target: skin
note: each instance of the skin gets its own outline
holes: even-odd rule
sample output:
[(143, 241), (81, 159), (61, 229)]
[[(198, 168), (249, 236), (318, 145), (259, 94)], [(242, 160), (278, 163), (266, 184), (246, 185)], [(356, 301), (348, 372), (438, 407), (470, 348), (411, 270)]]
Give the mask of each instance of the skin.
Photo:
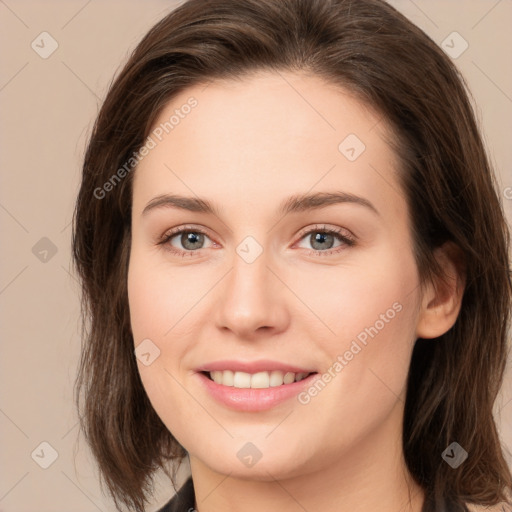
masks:
[[(403, 457), (401, 439), (407, 373), (415, 339), (437, 337), (451, 328), (459, 312), (463, 285), (448, 246), (436, 252), (451, 280), (421, 287), (413, 254), (407, 204), (398, 182), (399, 162), (385, 139), (391, 135), (381, 118), (344, 90), (305, 74), (264, 72), (236, 81), (218, 81), (184, 90), (163, 109), (154, 126), (168, 119), (192, 95), (199, 103), (141, 162), (134, 174), (131, 253), (128, 280), (130, 312), (135, 346), (148, 337), (161, 352), (149, 367), (137, 362), (142, 382), (159, 417), (189, 453), (198, 511), (293, 511), (314, 510), (350, 512), (377, 510), (384, 512), (420, 511), (425, 495), (409, 476)], [(350, 348), (353, 339), (398, 303), (402, 308), (330, 382), (305, 405), (293, 398), (265, 412), (237, 412), (215, 401), (199, 384), (195, 369), (208, 362), (224, 359), (244, 360), (271, 359), (325, 372)], [(370, 200), (378, 213), (362, 205), (348, 202), (281, 216), (278, 205), (293, 194), (342, 191)], [(217, 215), (165, 207), (142, 211), (154, 197), (170, 193), (206, 199), (218, 206)], [(180, 235), (160, 246), (158, 242), (171, 228), (202, 228), (208, 235), (183, 257), (169, 252), (168, 247), (187, 253)], [(310, 232), (318, 227), (337, 228), (357, 239), (352, 247), (335, 238), (316, 246)], [(337, 148), (348, 134), (356, 134), (367, 148), (355, 161), (349, 161)], [(252, 264), (239, 257), (235, 249), (249, 235), (264, 249)], [(236, 453), (249, 441), (263, 454), (252, 468), (242, 464)]]

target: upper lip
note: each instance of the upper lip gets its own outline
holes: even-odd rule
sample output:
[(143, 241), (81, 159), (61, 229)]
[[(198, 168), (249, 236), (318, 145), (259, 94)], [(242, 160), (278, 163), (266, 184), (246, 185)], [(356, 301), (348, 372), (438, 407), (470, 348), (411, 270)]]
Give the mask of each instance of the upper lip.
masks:
[(243, 361), (229, 360), (219, 360), (202, 365), (196, 370), (200, 372), (219, 371), (230, 370), (234, 372), (238, 371), (252, 374), (265, 371), (271, 371), (278, 370), (283, 372), (304, 373), (314, 373), (316, 370), (309, 369), (272, 360)]

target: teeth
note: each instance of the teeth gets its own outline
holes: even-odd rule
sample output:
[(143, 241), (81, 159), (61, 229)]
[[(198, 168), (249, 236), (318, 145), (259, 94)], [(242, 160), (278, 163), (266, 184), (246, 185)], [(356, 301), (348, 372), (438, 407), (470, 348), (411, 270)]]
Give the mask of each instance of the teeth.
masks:
[(259, 372), (250, 376), (250, 387), (253, 388), (268, 388), (269, 386), (270, 381), (270, 377), (268, 372), (264, 371), (265, 372)]
[(294, 382), (295, 380), (295, 374), (291, 372), (288, 372), (284, 375), (283, 380), (284, 384), (290, 384)]
[(213, 381), (218, 384), (238, 388), (244, 388), (263, 389), (271, 387), (277, 387), (282, 385), (300, 381), (307, 377), (309, 373), (299, 373), (276, 371), (265, 371), (252, 374), (244, 372), (234, 372), (229, 369), (224, 371), (211, 371), (210, 376)]
[(234, 375), (234, 387), (239, 388), (250, 388), (251, 386), (251, 375), (247, 373), (241, 372), (235, 372)]
[(279, 371), (271, 371), (270, 374), (269, 383), (270, 387), (275, 387), (279, 386), (283, 384), (283, 372)]
[(223, 372), (219, 371), (220, 376), (221, 374), (222, 379), (221, 383), (225, 386), (234, 386), (234, 372), (230, 371), (231, 370), (227, 370)]

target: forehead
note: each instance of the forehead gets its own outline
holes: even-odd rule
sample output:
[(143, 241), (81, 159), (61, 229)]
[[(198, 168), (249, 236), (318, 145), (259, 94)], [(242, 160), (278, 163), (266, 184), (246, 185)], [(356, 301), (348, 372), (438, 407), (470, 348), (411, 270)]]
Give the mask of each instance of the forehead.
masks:
[(365, 194), (384, 201), (399, 192), (396, 171), (398, 164), (394, 153), (386, 141), (389, 131), (385, 122), (372, 108), (357, 100), (351, 93), (316, 76), (280, 72), (254, 74), (238, 80), (222, 80), (194, 86), (183, 90), (169, 102), (156, 119), (150, 133), (156, 145), (139, 164), (135, 173), (134, 192), (134, 209), (144, 207), (137, 204), (139, 196), (147, 200), (153, 195), (178, 190), (181, 194), (220, 197), (228, 195), (250, 200), (263, 197), (268, 202), (296, 192), (304, 192), (315, 187), (320, 189), (341, 188), (352, 193)]

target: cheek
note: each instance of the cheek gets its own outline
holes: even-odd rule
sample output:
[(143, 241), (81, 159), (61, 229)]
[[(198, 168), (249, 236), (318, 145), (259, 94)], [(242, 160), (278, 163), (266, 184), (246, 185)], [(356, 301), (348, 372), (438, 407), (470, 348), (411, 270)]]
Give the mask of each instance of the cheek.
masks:
[(193, 303), (199, 299), (200, 291), (183, 272), (171, 272), (161, 264), (155, 263), (153, 258), (135, 252), (131, 257), (128, 275), (128, 294), (132, 329), (136, 346), (143, 339), (152, 337), (163, 341), (173, 334), (171, 332), (177, 323), (186, 313)]
[(179, 365), (185, 348), (180, 345), (181, 336), (176, 336), (172, 327), (183, 314), (181, 310), (184, 297), (180, 286), (168, 277), (163, 270), (148, 264), (142, 264), (142, 260), (133, 254), (128, 274), (128, 293), (131, 324), (135, 348), (151, 339), (150, 351), (155, 350), (158, 355), (148, 366), (137, 359), (137, 366), (144, 389), (155, 411), (176, 439), (183, 444), (183, 437), (186, 441), (186, 426), (194, 422), (193, 414), (198, 413), (190, 407), (190, 399), (177, 382), (183, 380), (179, 373)]
[[(137, 364), (142, 383), (154, 408), (164, 422), (179, 441), (183, 425), (189, 425), (194, 420), (189, 396), (180, 384), (186, 377), (182, 370), (187, 366), (187, 354), (194, 343), (190, 334), (191, 327), (190, 322), (197, 310), (201, 298), (205, 293), (205, 286), (197, 286), (191, 276), (193, 266), (189, 266), (190, 272), (179, 270), (170, 271), (167, 265), (152, 260), (151, 256), (135, 248), (131, 256), (128, 274), (128, 295), (131, 325), (135, 348), (151, 339), (159, 356), (147, 366), (138, 359)], [(198, 411), (193, 411), (197, 415)]]
[(332, 332), (320, 341), (327, 356), (323, 372), (330, 370), (336, 376), (328, 386), (331, 390), (329, 400), (335, 400), (353, 406), (353, 412), (361, 414), (361, 404), (369, 401), (379, 407), (388, 408), (404, 390), (414, 341), (417, 312), (418, 275), (414, 258), (410, 253), (397, 251), (390, 246), (372, 255), (371, 261), (343, 271), (334, 268), (329, 279), (323, 277), (314, 289), (311, 278), (301, 279), (303, 294), (307, 288), (318, 290), (310, 296), (310, 305)]
[(394, 333), (398, 340), (403, 339), (402, 329), (415, 321), (412, 317), (417, 296), (418, 276), (415, 261), (410, 251), (399, 251), (390, 244), (367, 254), (360, 253), (352, 257), (351, 264), (327, 267), (311, 272), (296, 271), (288, 277), (294, 284), (294, 289), (300, 297), (304, 297), (306, 302), (314, 314), (307, 317), (320, 319), (330, 330), (331, 347), (337, 349), (344, 348), (338, 345), (359, 335), (364, 340), (365, 334), (369, 336), (367, 330), (375, 326), (379, 333)]

